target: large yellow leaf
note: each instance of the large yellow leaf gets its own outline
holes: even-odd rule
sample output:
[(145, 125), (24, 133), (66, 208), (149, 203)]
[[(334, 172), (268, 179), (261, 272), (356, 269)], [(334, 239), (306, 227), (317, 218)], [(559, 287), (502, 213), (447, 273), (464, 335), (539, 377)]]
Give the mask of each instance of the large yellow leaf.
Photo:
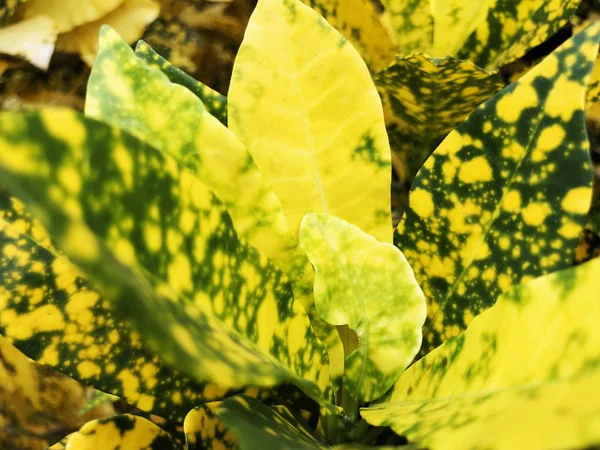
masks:
[(600, 260), (596, 259), (579, 267), (548, 275), (519, 286), (502, 295), (494, 306), (476, 318), (464, 333), (442, 345), (410, 368), (402, 375), (387, 402), (364, 410), (362, 414), (370, 424), (390, 427), (419, 446), (442, 450), (462, 448), (508, 449), (582, 448), (600, 442), (600, 310), (598, 283)]
[(314, 11), (296, 0), (260, 0), (251, 20), (235, 63), (229, 95), (229, 127), (246, 146), (262, 172), (270, 181), (283, 207), (291, 232), (297, 237), (301, 219), (307, 212), (323, 212), (333, 214), (355, 224), (384, 243), (391, 241), (390, 187), (390, 156), (380, 100), (365, 64), (352, 46)]
[(58, 31), (64, 33), (80, 25), (97, 20), (118, 7), (125, 0), (28, 0), (24, 11), (24, 18), (31, 18), (40, 15), (47, 15), (54, 21)]
[(38, 16), (0, 29), (0, 52), (14, 56), (23, 57), (34, 65), (45, 70), (47, 69), (54, 50), (55, 43), (57, 38), (57, 32), (53, 22), (48, 16)]

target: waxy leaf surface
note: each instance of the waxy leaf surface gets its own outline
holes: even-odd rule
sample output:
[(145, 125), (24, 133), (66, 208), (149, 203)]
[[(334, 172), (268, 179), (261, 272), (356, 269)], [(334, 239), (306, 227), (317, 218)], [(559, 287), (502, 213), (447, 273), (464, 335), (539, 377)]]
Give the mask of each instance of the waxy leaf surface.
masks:
[(391, 242), (390, 183), (391, 179), (389, 146), (385, 129), (380, 100), (365, 63), (351, 45), (317, 13), (297, 0), (261, 0), (252, 16), (235, 63), (228, 99), (228, 123), (230, 128), (245, 145), (272, 186), (282, 205), (291, 233), (297, 237), (302, 217), (308, 212), (321, 212), (333, 214), (357, 225), (383, 242)]
[(190, 409), (200, 403), (222, 398), (231, 392), (212, 384), (200, 384), (167, 365), (141, 342), (140, 337), (123, 319), (113, 307), (71, 262), (53, 248), (44, 228), (27, 214), (22, 203), (2, 189), (0, 197), (0, 334), (10, 338), (14, 345), (34, 360), (52, 367), (95, 388), (117, 395), (143, 410), (153, 412), (167, 418), (182, 420)]
[(173, 450), (177, 448), (167, 433), (162, 430), (156, 425), (144, 418), (128, 414), (88, 422), (80, 430), (69, 437), (65, 448), (69, 450), (95, 450), (99, 449), (108, 450)]
[(497, 296), (516, 283), (570, 266), (591, 199), (592, 173), (583, 111), (585, 90), (596, 53), (600, 26), (596, 25), (573, 37), (518, 82), (508, 87), (476, 110), (445, 139), (419, 172), (412, 185), (409, 197), (409, 207), (397, 230), (396, 242), (410, 263), (429, 303), (429, 319), (424, 331), (425, 353), (466, 328), (472, 317), (491, 305)]
[(363, 417), (372, 425), (387, 426), (422, 447), (439, 449), (472, 448), (507, 449), (552, 448), (582, 448), (600, 441), (598, 422), (600, 410), (600, 330), (597, 325), (600, 320), (600, 304), (598, 300), (598, 278), (600, 274), (600, 259), (580, 266), (548, 275), (519, 286), (500, 296), (496, 304), (476, 318), (464, 333), (448, 341), (408, 369), (397, 382), (387, 402), (362, 410)]
[(135, 54), (150, 67), (159, 70), (166, 75), (171, 82), (185, 87), (197, 96), (202, 102), (207, 111), (224, 125), (227, 126), (227, 98), (219, 93), (188, 75), (171, 64), (156, 52), (145, 42), (141, 40), (136, 44)]
[(325, 18), (327, 22), (347, 38), (358, 51), (372, 70), (377, 71), (384, 69), (394, 58), (397, 50), (391, 33), (385, 25), (385, 19), (382, 15), (383, 11), (378, 10), (374, 3), (370, 0), (302, 0), (302, 2), (311, 7)]
[(323, 405), (323, 399), (316, 383), (323, 387), (327, 385), (326, 355), (312, 331), (302, 307), (294, 302), (289, 284), (283, 275), (254, 249), (237, 237), (230, 219), (215, 196), (189, 171), (178, 166), (173, 159), (144, 144), (130, 135), (69, 111), (49, 110), (30, 114), (6, 113), (0, 115), (0, 127), (4, 132), (0, 141), (0, 172), (6, 185), (26, 202), (50, 230), (58, 245), (71, 260), (84, 269), (96, 286), (135, 324), (143, 339), (167, 361), (202, 382), (218, 382), (220, 386), (271, 385), (286, 382), (296, 383)]
[[(451, 130), (478, 106), (503, 88), (503, 82), (498, 75), (481, 69), (468, 61), (462, 61), (451, 57), (432, 58), (422, 54), (400, 57), (391, 65), (376, 75), (375, 80), (383, 95), (387, 124), (397, 123), (407, 133), (423, 141), (434, 140), (445, 135)], [(424, 145), (424, 157), (421, 162), (429, 156), (428, 146)]]
[(347, 356), (344, 377), (344, 387), (357, 399), (364, 402), (371, 401), (383, 395), (398, 378), (417, 353), (421, 345), (422, 337), (421, 329), (426, 317), (426, 305), (424, 296), (416, 281), (412, 270), (401, 251), (391, 244), (381, 243), (355, 226), (333, 216), (324, 214), (308, 214), (302, 221), (300, 232), (300, 243), (316, 270), (314, 293), (317, 312), (327, 322), (334, 325), (348, 325), (358, 336), (358, 348)]
[(101, 34), (101, 49), (91, 74), (86, 102), (86, 115), (102, 120), (126, 131), (176, 159), (179, 163), (193, 171), (211, 191), (215, 193), (230, 213), (237, 231), (241, 237), (257, 248), (284, 270), (293, 284), (295, 296), (307, 309), (320, 336), (330, 349), (333, 362), (337, 361), (336, 372), (343, 371), (341, 344), (334, 329), (319, 321), (314, 312), (312, 293), (313, 270), (289, 231), (280, 203), (269, 184), (261, 174), (252, 157), (235, 135), (207, 111), (200, 99), (183, 86), (174, 84), (160, 71), (149, 67), (133, 53), (128, 45), (111, 29), (105, 27)]

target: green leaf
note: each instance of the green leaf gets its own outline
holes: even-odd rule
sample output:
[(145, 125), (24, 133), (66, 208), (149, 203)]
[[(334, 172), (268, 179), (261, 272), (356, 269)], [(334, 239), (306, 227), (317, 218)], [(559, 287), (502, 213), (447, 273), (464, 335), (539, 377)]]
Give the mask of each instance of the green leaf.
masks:
[(473, 448), (508, 449), (542, 448), (582, 448), (600, 441), (600, 429), (597, 425), (600, 411), (600, 360), (597, 355), (600, 344), (600, 307), (597, 281), (600, 274), (600, 259), (577, 267), (545, 276), (519, 286), (502, 295), (494, 306), (477, 317), (463, 334), (445, 343), (407, 370), (396, 384), (388, 402), (362, 410), (363, 417), (372, 425), (387, 426), (420, 446), (438, 449), (453, 449), (463, 447), (467, 443)]
[(223, 124), (227, 126), (227, 98), (219, 93), (188, 75), (171, 64), (156, 52), (145, 42), (141, 40), (137, 43), (135, 51), (136, 56), (146, 63), (150, 67), (158, 70), (165, 74), (171, 82), (185, 87), (196, 95), (202, 102), (208, 112)]
[(346, 367), (344, 375), (344, 386), (354, 397), (363, 402), (371, 401), (383, 395), (392, 385), (412, 360), (420, 348), (422, 337), (421, 328), (426, 318), (426, 305), (423, 293), (416, 282), (411, 268), (401, 252), (391, 244), (381, 243), (355, 226), (333, 216), (324, 214), (309, 214), (303, 219), (300, 230), (300, 243), (315, 268), (315, 301), (318, 313), (326, 321), (334, 325), (347, 325), (356, 332), (359, 342), (358, 348), (346, 357)]
[(193, 171), (209, 189), (217, 195), (231, 215), (236, 229), (241, 237), (257, 248), (284, 270), (292, 282), (295, 296), (306, 308), (320, 337), (328, 346), (334, 366), (332, 376), (339, 376), (343, 370), (343, 351), (335, 329), (320, 321), (314, 311), (312, 293), (313, 271), (306, 257), (289, 231), (278, 199), (246, 149), (232, 133), (205, 109), (201, 101), (184, 87), (171, 83), (165, 74), (148, 66), (133, 54), (129, 46), (110, 28), (104, 27), (101, 34), (100, 50), (89, 81), (86, 103), (86, 115), (109, 123), (124, 130), (176, 159), (179, 163)]
[(324, 401), (317, 384), (324, 389), (328, 383), (326, 355), (311, 329), (304, 311), (293, 299), (289, 285), (282, 274), (254, 249), (238, 238), (227, 215), (214, 195), (187, 170), (179, 167), (173, 160), (127, 134), (69, 111), (49, 110), (37, 113), (3, 113), (0, 117), (1, 129), (6, 130), (0, 141), (0, 172), (6, 185), (29, 205), (51, 232), (57, 244), (71, 260), (83, 268), (93, 282), (136, 326), (145, 342), (157, 351), (164, 360), (202, 382), (215, 382), (224, 387), (240, 387), (246, 385), (273, 385), (286, 382), (295, 383), (323, 405)]
[(119, 397), (114, 395), (105, 393), (101, 391), (94, 390), (92, 396), (79, 411), (78, 413), (80, 416), (84, 415), (98, 407), (103, 405), (112, 404), (120, 399)]
[(148, 420), (134, 415), (126, 414), (88, 422), (80, 430), (69, 437), (66, 448), (73, 450), (117, 449), (138, 450), (175, 450), (176, 446), (167, 433)]
[(326, 444), (314, 436), (294, 418), (292, 414), (284, 407), (274, 408), (269, 407), (251, 397), (245, 396), (236, 396), (219, 403), (216, 409), (216, 413), (226, 427), (230, 428), (239, 440), (239, 449), (244, 450), (254, 450), (259, 441), (261, 448), (273, 450), (317, 450), (329, 448)]
[(380, 99), (364, 62), (351, 45), (317, 13), (297, 0), (261, 0), (252, 16), (235, 63), (228, 97), (229, 127), (246, 146), (264, 175), (270, 182), (281, 203), (291, 232), (296, 238), (302, 217), (308, 212), (321, 212), (333, 214), (357, 225), (383, 242), (391, 242), (390, 183), (391, 178), (389, 146), (385, 129)]
[(325, 18), (327, 22), (348, 39), (359, 52), (367, 64), (375, 71), (383, 70), (393, 59), (396, 52), (396, 47), (391, 33), (385, 23), (382, 13), (371, 0), (302, 0), (302, 2), (311, 7)]
[(412, 185), (409, 197), (409, 207), (397, 230), (396, 242), (410, 263), (429, 303), (428, 318), (424, 332), (425, 353), (464, 329), (473, 317), (489, 306), (500, 293), (527, 279), (570, 266), (590, 202), (592, 177), (583, 108), (586, 85), (596, 56), (600, 26), (596, 25), (572, 38), (521, 79), (478, 108), (444, 140), (419, 172)]
[(27, 213), (23, 204), (15, 198), (9, 196), (6, 190), (0, 190), (0, 333), (11, 339), (14, 345), (34, 360), (52, 367), (72, 377), (123, 398), (140, 409), (153, 412), (167, 418), (182, 420), (190, 409), (199, 403), (223, 398), (232, 391), (211, 384), (200, 384), (167, 365), (140, 341), (140, 337), (123, 319), (113, 307), (69, 260), (55, 251), (45, 229)]
[[(406, 132), (425, 142), (444, 136), (466, 117), (480, 104), (491, 97), (503, 87), (503, 83), (498, 74), (485, 71), (468, 61), (462, 61), (451, 57), (432, 58), (422, 54), (405, 57), (398, 57), (395, 62), (375, 76), (375, 82), (382, 92), (388, 125), (396, 123)], [(429, 155), (429, 148), (425, 145), (423, 157), (419, 159), (422, 164)]]
[(471, 60), (480, 67), (492, 70), (499, 68), (513, 61), (522, 56), (530, 49), (541, 44), (565, 25), (570, 17), (574, 15), (577, 8), (581, 2), (580, 0), (521, 0), (512, 2), (498, 1), (491, 2), (487, 18), (470, 36), (457, 54), (458, 58)]

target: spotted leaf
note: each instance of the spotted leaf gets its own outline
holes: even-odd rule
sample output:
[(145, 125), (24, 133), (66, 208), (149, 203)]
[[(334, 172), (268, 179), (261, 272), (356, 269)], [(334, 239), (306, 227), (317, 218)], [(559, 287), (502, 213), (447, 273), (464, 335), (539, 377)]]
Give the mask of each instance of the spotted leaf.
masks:
[(42, 15), (49, 16), (54, 22), (59, 32), (63, 33), (67, 32), (80, 25), (99, 19), (115, 9), (126, 0), (27, 0), (26, 8), (24, 8), (24, 18), (30, 18)]
[(244, 396), (236, 396), (219, 403), (216, 409), (217, 415), (224, 424), (233, 431), (239, 441), (239, 449), (244, 450), (251, 450), (256, 448), (256, 443), (260, 442), (262, 447), (275, 450), (295, 449), (300, 450), (318, 450), (329, 448), (325, 443), (313, 435), (295, 419), (293, 415), (284, 407), (272, 408), (250, 397)]
[[(502, 89), (503, 83), (498, 74), (485, 71), (468, 61), (462, 61), (451, 57), (432, 58), (422, 54), (405, 57), (398, 57), (394, 63), (376, 75), (375, 81), (383, 94), (387, 125), (397, 123), (405, 133), (417, 137), (422, 141), (431, 141), (444, 136), (479, 105)], [(429, 145), (425, 144), (420, 159), (419, 168), (429, 155)]]
[(223, 398), (232, 392), (212, 384), (200, 384), (167, 365), (141, 342), (140, 337), (123, 319), (113, 307), (72, 263), (53, 248), (44, 228), (27, 214), (22, 203), (2, 189), (0, 196), (0, 333), (11, 339), (14, 345), (33, 359), (104, 391), (117, 395), (143, 410), (152, 411), (166, 418), (182, 420), (190, 409), (199, 403)]
[(514, 2), (506, 2), (498, 0), (490, 1), (487, 18), (470, 36), (457, 54), (459, 58), (471, 60), (479, 66), (490, 70), (494, 70), (513, 61), (522, 56), (530, 49), (544, 42), (566, 24), (569, 18), (574, 15), (577, 8), (581, 2), (580, 0), (522, 0)]
[(580, 266), (548, 275), (519, 286), (501, 295), (496, 304), (476, 318), (465, 332), (445, 343), (407, 370), (396, 384), (388, 402), (362, 410), (362, 415), (369, 423), (379, 426), (389, 426), (420, 446), (439, 449), (455, 449), (468, 444), (473, 448), (508, 449), (545, 448), (579, 448), (600, 441), (600, 429), (597, 424), (600, 407), (600, 331), (597, 326), (600, 316), (597, 281), (600, 274), (600, 259)]
[(307, 309), (320, 336), (328, 345), (333, 360), (336, 364), (334, 374), (343, 371), (341, 344), (334, 329), (319, 321), (314, 312), (312, 293), (313, 270), (288, 229), (279, 201), (244, 146), (231, 132), (206, 110), (202, 102), (185, 87), (171, 83), (165, 74), (148, 66), (132, 52), (129, 46), (110, 28), (104, 28), (101, 34), (101, 48), (90, 78), (86, 103), (86, 115), (102, 120), (126, 131), (171, 156), (184, 166), (192, 170), (219, 198), (228, 210), (241, 237), (260, 250), (286, 272), (293, 284), (295, 296)]
[(392, 61), (396, 52), (396, 47), (390, 30), (383, 15), (383, 10), (379, 10), (371, 0), (302, 0), (302, 2), (311, 7), (325, 18), (327, 22), (347, 38), (358, 51), (374, 72), (383, 69)]
[(456, 53), (479, 24), (485, 21), (488, 11), (488, 1), (476, 1), (466, 2), (459, 0), (431, 0), (427, 1), (415, 0), (382, 0), (392, 25), (401, 55), (408, 56), (414, 53), (425, 53), (434, 57), (441, 57)]
[(392, 385), (412, 360), (420, 348), (422, 337), (421, 329), (426, 317), (425, 299), (403, 254), (393, 245), (379, 242), (353, 225), (333, 216), (324, 214), (308, 214), (302, 221), (300, 232), (300, 243), (316, 270), (315, 287), (315, 301), (318, 313), (324, 320), (334, 325), (348, 325), (358, 336), (358, 348), (347, 356), (344, 377), (344, 386), (354, 397), (363, 402), (371, 401), (383, 395)]
[(163, 72), (172, 83), (182, 85), (195, 94), (202, 102), (207, 111), (213, 116), (219, 120), (222, 124), (227, 125), (227, 98), (219, 93), (188, 75), (171, 64), (156, 52), (145, 42), (140, 40), (137, 45), (135, 51), (136, 56), (146, 63), (148, 66)]
[(195, 408), (189, 412), (184, 421), (184, 430), (186, 438), (187, 450), (224, 450), (228, 449), (235, 450), (238, 448), (238, 441), (233, 433), (227, 428), (223, 424), (216, 415), (216, 409), (222, 402), (210, 402)]
[(173, 450), (177, 448), (167, 433), (148, 420), (134, 415), (125, 414), (104, 419), (96, 420), (87, 423), (77, 432), (71, 435), (67, 441), (66, 448), (70, 450), (95, 450), (101, 448), (105, 450), (118, 450), (122, 449), (133, 450)]
[(425, 352), (466, 328), (472, 317), (492, 304), (495, 297), (512, 285), (570, 265), (590, 202), (592, 177), (583, 109), (585, 89), (597, 50), (599, 24), (572, 38), (521, 79), (478, 108), (444, 140), (419, 172), (411, 188), (408, 208), (398, 228), (397, 243), (409, 261), (429, 303), (429, 319), (424, 332)]
[(246, 146), (271, 184), (281, 203), (292, 234), (297, 237), (301, 219), (307, 212), (324, 212), (333, 214), (357, 225), (383, 242), (391, 242), (390, 183), (390, 157), (380, 100), (365, 63), (351, 45), (317, 13), (297, 0), (260, 0), (250, 22), (235, 63), (228, 99), (228, 126)]
[(293, 300), (289, 284), (281, 273), (254, 249), (237, 237), (230, 219), (215, 196), (187, 170), (178, 166), (175, 161), (124, 132), (65, 110), (48, 110), (43, 112), (24, 114), (9, 112), (0, 115), (0, 129), (4, 130), (0, 145), (0, 172), (6, 185), (29, 205), (51, 232), (60, 248), (89, 275), (92, 281), (138, 329), (143, 339), (168, 362), (202, 382), (216, 382), (225, 387), (295, 383), (321, 403), (326, 404), (316, 383), (324, 389), (328, 382), (326, 355), (311, 329), (303, 308)]

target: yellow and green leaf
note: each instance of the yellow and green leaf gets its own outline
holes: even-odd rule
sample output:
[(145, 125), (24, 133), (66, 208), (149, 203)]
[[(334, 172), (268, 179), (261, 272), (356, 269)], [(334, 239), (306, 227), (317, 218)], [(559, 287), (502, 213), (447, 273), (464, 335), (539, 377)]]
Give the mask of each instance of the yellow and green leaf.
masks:
[(464, 447), (498, 449), (555, 448), (582, 448), (600, 441), (598, 418), (600, 411), (600, 330), (597, 325), (600, 320), (600, 307), (597, 282), (600, 275), (600, 259), (583, 265), (545, 276), (519, 286), (501, 295), (495, 305), (476, 318), (464, 333), (448, 341), (408, 369), (397, 382), (387, 402), (362, 410), (363, 417), (373, 425), (388, 426), (419, 446), (438, 449), (452, 449)]
[(489, 9), (486, 20), (478, 26), (470, 36), (457, 54), (458, 58), (471, 60), (479, 66), (491, 70), (495, 70), (513, 61), (522, 56), (530, 49), (541, 44), (558, 31), (574, 14), (581, 1), (577, 0), (527, 0), (513, 1), (491, 0), (489, 4)]
[(358, 335), (358, 347), (346, 356), (343, 387), (355, 398), (362, 402), (375, 400), (385, 393), (393, 384), (419, 351), (422, 339), (422, 327), (426, 317), (425, 298), (415, 279), (411, 268), (401, 251), (391, 244), (381, 243), (355, 226), (333, 216), (325, 214), (309, 214), (303, 219), (300, 230), (300, 243), (316, 270), (314, 293), (317, 312), (327, 322), (336, 326), (347, 325)]
[(197, 96), (202, 102), (207, 111), (224, 125), (227, 126), (227, 98), (219, 93), (188, 75), (171, 64), (156, 52), (146, 43), (140, 40), (137, 45), (135, 51), (136, 56), (146, 63), (150, 67), (158, 70), (165, 74), (171, 82), (185, 87)]
[(4, 113), (0, 115), (0, 127), (4, 132), (0, 141), (0, 172), (6, 185), (28, 205), (49, 229), (59, 248), (88, 274), (93, 282), (137, 328), (143, 340), (169, 363), (201, 382), (216, 382), (225, 387), (295, 383), (324, 406), (325, 401), (320, 389), (327, 387), (329, 378), (324, 351), (311, 329), (303, 307), (294, 302), (289, 284), (282, 273), (264, 257), (238, 237), (227, 214), (216, 197), (188, 170), (178, 166), (174, 160), (126, 133), (66, 110), (48, 110), (37, 113)]
[(114, 308), (72, 263), (53, 248), (44, 228), (27, 214), (22, 203), (2, 189), (0, 198), (0, 333), (11, 339), (14, 345), (34, 360), (52, 367), (74, 378), (121, 397), (142, 410), (151, 411), (168, 418), (181, 421), (190, 409), (202, 402), (220, 399), (231, 394), (230, 390), (211, 384), (200, 384), (167, 365), (141, 341), (140, 337)]
[(65, 448), (71, 450), (95, 450), (99, 449), (108, 450), (173, 450), (177, 448), (167, 433), (147, 419), (133, 415), (127, 414), (91, 421), (84, 425), (80, 430), (69, 437)]
[(228, 125), (252, 155), (261, 171), (270, 182), (280, 201), (292, 234), (297, 237), (302, 217), (308, 212), (321, 212), (333, 214), (355, 224), (382, 242), (391, 242), (390, 183), (390, 154), (380, 101), (366, 65), (353, 47), (317, 13), (297, 0), (260, 0), (253, 15), (235, 63), (228, 99)]
[(398, 57), (395, 62), (375, 76), (375, 81), (383, 95), (387, 125), (397, 123), (404, 132), (424, 142), (423, 151), (419, 167), (429, 155), (430, 149), (426, 142), (444, 136), (471, 113), (475, 108), (501, 90), (504, 85), (499, 75), (481, 69), (469, 61), (462, 61), (451, 57), (433, 58), (423, 54), (419, 54), (406, 57)]
[(325, 18), (327, 22), (348, 39), (359, 52), (367, 64), (376, 72), (383, 69), (393, 60), (396, 53), (396, 48), (389, 25), (386, 24), (386, 18), (383, 14), (371, 0), (302, 0), (302, 2), (311, 7)]
[(229, 429), (225, 427), (216, 414), (216, 409), (222, 402), (210, 402), (195, 408), (189, 412), (184, 421), (184, 429), (186, 440), (187, 450), (236, 450), (238, 447), (238, 441), (233, 433)]
[(441, 57), (449, 55), (455, 55), (478, 25), (485, 21), (488, 11), (488, 1), (475, 0), (466, 2), (459, 0), (431, 0), (427, 1), (417, 0), (382, 0), (394, 31), (400, 54), (406, 56), (417, 53), (425, 53), (434, 57)]
[(211, 191), (215, 193), (231, 215), (237, 231), (241, 237), (257, 248), (284, 270), (293, 284), (295, 296), (308, 311), (319, 335), (329, 348), (335, 368), (331, 375), (341, 375), (343, 368), (341, 344), (334, 329), (319, 321), (314, 312), (312, 293), (313, 270), (288, 229), (279, 201), (268, 183), (258, 169), (252, 157), (234, 134), (207, 111), (200, 99), (184, 86), (172, 83), (164, 73), (148, 66), (132, 52), (129, 46), (110, 28), (104, 28), (101, 34), (101, 47), (89, 81), (85, 115), (102, 120), (124, 130), (176, 159), (179, 163), (193, 171)]
[(397, 230), (396, 242), (410, 263), (429, 303), (429, 319), (424, 331), (425, 352), (463, 330), (474, 316), (491, 305), (495, 297), (515, 284), (570, 265), (590, 205), (592, 176), (584, 117), (584, 99), (586, 87), (598, 47), (599, 25), (595, 25), (569, 40), (524, 77), (478, 108), (444, 140), (419, 172), (411, 188), (408, 208)]

